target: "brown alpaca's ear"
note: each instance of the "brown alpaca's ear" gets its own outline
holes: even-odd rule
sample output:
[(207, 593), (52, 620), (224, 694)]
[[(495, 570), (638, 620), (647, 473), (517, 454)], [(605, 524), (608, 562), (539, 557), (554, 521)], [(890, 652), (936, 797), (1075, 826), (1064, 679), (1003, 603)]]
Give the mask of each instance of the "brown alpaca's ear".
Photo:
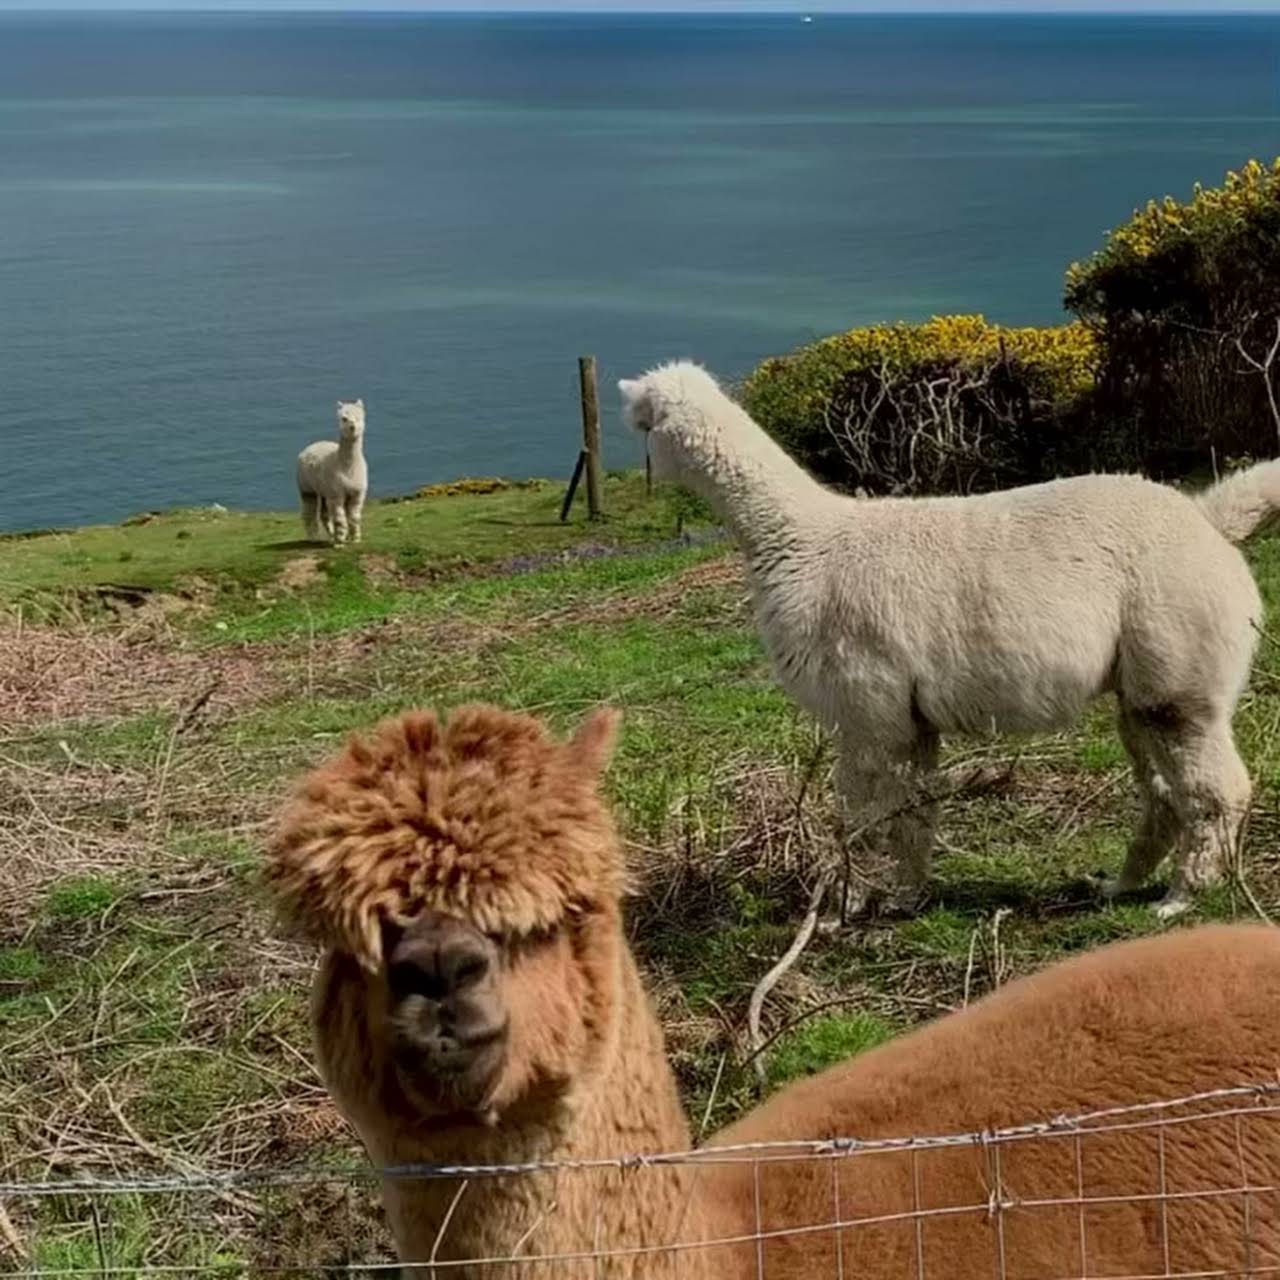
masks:
[(622, 716), (620, 711), (615, 708), (605, 706), (596, 709), (589, 715), (574, 733), (568, 745), (572, 756), (584, 771), (593, 777), (599, 778), (608, 766), (613, 755)]

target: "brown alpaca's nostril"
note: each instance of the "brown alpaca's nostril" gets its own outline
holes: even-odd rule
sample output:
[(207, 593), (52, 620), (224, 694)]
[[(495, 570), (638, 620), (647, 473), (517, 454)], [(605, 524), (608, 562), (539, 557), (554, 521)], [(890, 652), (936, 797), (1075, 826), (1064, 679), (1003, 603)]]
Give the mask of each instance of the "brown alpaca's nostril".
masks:
[(510, 1017), (502, 994), (498, 945), (463, 919), (428, 911), (396, 933), (388, 932), (387, 979), (391, 1002), (388, 1012), (397, 1067), (414, 1086), (456, 1102), (483, 1098), (505, 1059)]
[(442, 948), (439, 958), (440, 972), (449, 995), (460, 992), (479, 983), (488, 975), (490, 967), (489, 957), (483, 949), (465, 943), (449, 948)]
[(388, 957), (388, 979), (392, 994), (401, 1000), (415, 994), (437, 1003), (466, 993), (482, 984), (492, 973), (495, 948), (493, 943), (465, 922), (431, 912), (407, 928), (395, 942)]
[(391, 1003), (388, 1011), (395, 1062), (405, 1081), (428, 1096), (448, 1099), (451, 1105), (469, 1105), (485, 1098), (505, 1059), (510, 1025), (508, 1010), (502, 995), (498, 945), (465, 921), (428, 911), (398, 932), (387, 931), (387, 979)]

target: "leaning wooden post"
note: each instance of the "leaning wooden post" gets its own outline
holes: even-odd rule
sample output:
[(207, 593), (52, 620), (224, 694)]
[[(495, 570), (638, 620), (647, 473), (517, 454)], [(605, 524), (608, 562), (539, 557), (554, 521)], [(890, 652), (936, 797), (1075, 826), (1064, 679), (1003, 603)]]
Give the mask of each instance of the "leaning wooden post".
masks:
[(583, 446), (586, 457), (586, 470), (588, 509), (589, 518), (598, 519), (603, 515), (602, 500), (602, 469), (599, 408), (595, 357), (590, 356), (579, 357), (583, 429)]
[(569, 483), (560, 511), (560, 523), (566, 522), (580, 481), (587, 457), (586, 450), (580, 450)]

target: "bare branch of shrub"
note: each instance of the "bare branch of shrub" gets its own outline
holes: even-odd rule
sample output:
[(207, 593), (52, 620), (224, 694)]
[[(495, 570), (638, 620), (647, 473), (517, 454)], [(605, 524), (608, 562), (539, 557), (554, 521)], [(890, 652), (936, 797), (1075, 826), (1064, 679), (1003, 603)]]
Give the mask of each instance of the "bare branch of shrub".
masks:
[(1051, 406), (1032, 397), (1025, 373), (1003, 353), (981, 360), (938, 359), (927, 366), (895, 371), (885, 360), (877, 368), (847, 374), (825, 406), (823, 422), (853, 478), (873, 491), (893, 495), (974, 492), (1030, 478), (1026, 444), (1034, 420), (1047, 417)]

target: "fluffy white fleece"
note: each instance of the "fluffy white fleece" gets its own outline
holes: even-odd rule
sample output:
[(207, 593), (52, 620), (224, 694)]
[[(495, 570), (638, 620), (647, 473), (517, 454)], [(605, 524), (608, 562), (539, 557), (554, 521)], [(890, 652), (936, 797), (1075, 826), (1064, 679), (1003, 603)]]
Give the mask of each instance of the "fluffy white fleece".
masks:
[(1142, 885), (1168, 853), (1175, 855), (1172, 885), (1159, 910), (1166, 917), (1186, 908), (1192, 891), (1217, 879), (1238, 838), (1250, 797), (1250, 779), (1232, 741), (1231, 718), (1249, 671), (1263, 606), (1248, 567), (1234, 545), (1280, 508), (1280, 461), (1260, 464), (1192, 497), (1134, 475), (1088, 475), (974, 497), (855, 499), (832, 493), (813, 480), (698, 366), (680, 361), (620, 384), (626, 418), (646, 434), (655, 474), (703, 494), (732, 530), (745, 556), (758, 625), (780, 684), (838, 737), (837, 786), (856, 831), (874, 829), (896, 859), (902, 905), (917, 901), (927, 877), (936, 817), (929, 776), (936, 767), (940, 735), (1039, 731), (1068, 726), (1098, 694), (1117, 694), (1120, 734), (1132, 759), (1145, 811), (1113, 893)]
[(309, 539), (320, 540), (322, 533), (336, 544), (346, 541), (349, 532), (353, 541), (360, 542), (362, 534), (362, 515), (368, 488), (368, 473), (362, 445), (365, 428), (365, 411), (362, 399), (337, 402), (339, 441), (314, 442), (300, 452), (297, 462), (297, 480), (303, 521)]

